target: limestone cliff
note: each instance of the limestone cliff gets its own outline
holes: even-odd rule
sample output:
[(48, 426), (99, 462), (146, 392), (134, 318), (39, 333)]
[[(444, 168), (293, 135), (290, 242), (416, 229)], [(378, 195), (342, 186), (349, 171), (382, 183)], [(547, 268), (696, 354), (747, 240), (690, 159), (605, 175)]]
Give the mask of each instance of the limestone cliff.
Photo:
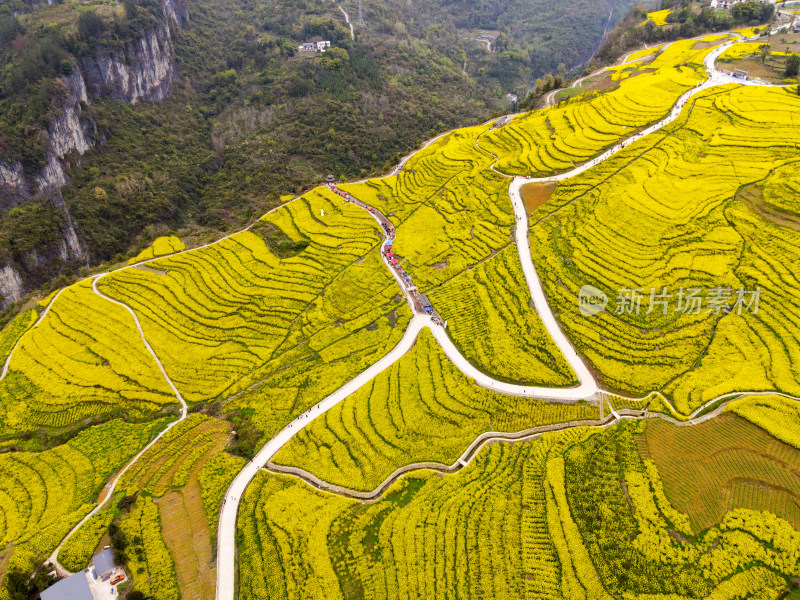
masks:
[(73, 221), (59, 192), (67, 182), (65, 159), (77, 159), (98, 142), (95, 125), (84, 114), (84, 108), (97, 98), (108, 97), (130, 104), (145, 101), (159, 101), (169, 96), (177, 76), (172, 46), (173, 27), (184, 27), (188, 22), (188, 12), (184, 0), (161, 0), (163, 16), (152, 30), (113, 51), (100, 50), (73, 63), (72, 74), (62, 78), (64, 93), (59, 112), (48, 125), (45, 133), (46, 158), (44, 167), (36, 173), (26, 173), (19, 161), (4, 161), (0, 155), (0, 216), (13, 207), (36, 197), (44, 197), (63, 214), (62, 237), (53, 247), (57, 251), (35, 252), (14, 261), (0, 259), (0, 309), (20, 298), (26, 291), (26, 266), (53, 263), (80, 265), (87, 262), (87, 253), (76, 232)]

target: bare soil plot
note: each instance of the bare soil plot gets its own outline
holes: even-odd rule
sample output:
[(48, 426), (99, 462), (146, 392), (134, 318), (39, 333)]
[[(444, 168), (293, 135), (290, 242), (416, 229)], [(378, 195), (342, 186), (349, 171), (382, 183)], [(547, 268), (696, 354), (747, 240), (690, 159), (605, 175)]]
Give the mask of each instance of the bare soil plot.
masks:
[(215, 594), (216, 568), (213, 560), (212, 545), (202, 499), (200, 487), (195, 474), (183, 489), (171, 492), (155, 502), (159, 505), (163, 538), (175, 562), (178, 583), (182, 600), (213, 600)]
[(788, 212), (782, 211), (768, 204), (763, 197), (763, 190), (755, 185), (751, 185), (742, 189), (737, 196), (737, 199), (745, 201), (751, 209), (765, 219), (779, 226), (789, 228), (800, 232), (800, 216)]
[(781, 442), (750, 422), (727, 412), (720, 417), (697, 426), (679, 427), (657, 419), (649, 421), (638, 446), (645, 457), (654, 460), (662, 478), (666, 494), (676, 509), (688, 515), (694, 528), (701, 530), (717, 524), (727, 511), (736, 508), (767, 510), (785, 519), (797, 528), (800, 524), (800, 455), (795, 448)]
[(530, 214), (537, 209), (546, 203), (555, 191), (556, 187), (555, 182), (549, 183), (530, 183), (523, 186), (520, 189), (521, 196), (528, 212)]

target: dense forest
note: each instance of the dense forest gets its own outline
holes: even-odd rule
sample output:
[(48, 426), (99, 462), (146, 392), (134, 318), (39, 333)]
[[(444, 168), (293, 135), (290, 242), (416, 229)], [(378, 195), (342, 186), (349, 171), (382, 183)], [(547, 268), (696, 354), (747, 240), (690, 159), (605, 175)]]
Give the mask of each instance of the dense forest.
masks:
[[(47, 195), (0, 207), (0, 268), (8, 263), (22, 273), (28, 290), (43, 284), (59, 285), (88, 266), (132, 256), (161, 232), (176, 231), (183, 236), (210, 238), (245, 224), (286, 197), (318, 182), (327, 172), (348, 179), (382, 171), (415, 145), (437, 132), (483, 119), (510, 109), (505, 93), (525, 94), (530, 83), (542, 74), (578, 69), (600, 43), (605, 30), (627, 11), (633, 1), (443, 0), (397, 3), (386, 0), (363, 0), (361, 18), (356, 0), (189, 0), (189, 24), (172, 30), (171, 41), (179, 74), (168, 99), (131, 105), (106, 97), (82, 103), (82, 117), (89, 126), (94, 150), (66, 159), (68, 182), (57, 199)], [(47, 129), (66, 94), (64, 81), (85, 55), (124, 46), (151, 28), (162, 10), (158, 0), (126, 0), (121, 4), (96, 0), (48, 4), (19, 0), (0, 0), (0, 162), (21, 161), (27, 173), (43, 167)], [(80, 265), (51, 260), (66, 213), (74, 222), (88, 259)], [(298, 45), (312, 38), (330, 40), (333, 48), (324, 54), (298, 53)], [(355, 40), (351, 36), (341, 8), (349, 13), (355, 25)], [(483, 33), (493, 40), (488, 46), (475, 39)]]

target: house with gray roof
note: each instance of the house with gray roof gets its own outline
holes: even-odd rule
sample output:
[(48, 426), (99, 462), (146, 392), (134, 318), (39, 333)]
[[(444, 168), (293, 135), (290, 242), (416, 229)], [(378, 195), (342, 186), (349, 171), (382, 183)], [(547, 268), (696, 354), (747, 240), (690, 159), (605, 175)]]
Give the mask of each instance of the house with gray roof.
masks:
[(61, 580), (41, 593), (40, 600), (93, 600), (93, 596), (88, 583), (87, 575), (83, 570), (69, 577)]
[(114, 561), (114, 556), (112, 548), (107, 548), (102, 551), (93, 557), (94, 569), (93, 575), (95, 580), (103, 577), (109, 574), (117, 568), (117, 566)]

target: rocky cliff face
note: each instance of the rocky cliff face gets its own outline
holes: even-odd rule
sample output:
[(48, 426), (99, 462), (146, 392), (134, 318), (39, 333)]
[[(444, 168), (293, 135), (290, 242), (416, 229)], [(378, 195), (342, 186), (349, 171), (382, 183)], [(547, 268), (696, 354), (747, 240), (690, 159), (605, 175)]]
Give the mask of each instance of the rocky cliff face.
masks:
[(9, 302), (18, 301), (22, 296), (21, 291), (23, 287), (23, 283), (20, 275), (13, 267), (8, 266), (0, 268), (0, 295)]
[(160, 26), (138, 39), (131, 42), (121, 51), (87, 56), (82, 59), (81, 69), (88, 83), (92, 96), (106, 96), (132, 104), (144, 100), (160, 101), (170, 94), (177, 73), (172, 53), (171, 38), (171, 27), (183, 23), (185, 19), (180, 16), (176, 3), (171, 0), (166, 0), (163, 5), (164, 9), (164, 18)]
[[(97, 143), (95, 125), (83, 116), (83, 106), (90, 104), (93, 98), (110, 97), (132, 105), (145, 100), (158, 101), (168, 96), (177, 77), (177, 69), (173, 57), (171, 37), (173, 27), (184, 27), (189, 22), (185, 0), (162, 0), (163, 17), (153, 30), (113, 52), (103, 51), (81, 58), (80, 64), (73, 64), (73, 74), (62, 79), (66, 92), (60, 112), (46, 130), (46, 164), (38, 173), (25, 173), (21, 163), (0, 160), (0, 219), (3, 212), (34, 197), (46, 197), (52, 205), (63, 213), (62, 239), (57, 244), (58, 251), (45, 256), (34, 253), (24, 259), (24, 263), (40, 265), (46, 262), (59, 262), (63, 264), (86, 264), (88, 256), (75, 231), (74, 223), (59, 192), (68, 181), (63, 159), (82, 155)], [(0, 264), (0, 309), (25, 294), (24, 276), (18, 269), (25, 265)]]

